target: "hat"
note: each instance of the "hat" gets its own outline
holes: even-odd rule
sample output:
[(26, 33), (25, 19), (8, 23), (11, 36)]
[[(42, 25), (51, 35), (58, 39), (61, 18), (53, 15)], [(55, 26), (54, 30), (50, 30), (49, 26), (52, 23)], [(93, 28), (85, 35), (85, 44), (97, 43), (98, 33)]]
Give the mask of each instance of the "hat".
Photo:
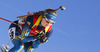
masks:
[(51, 20), (55, 22), (56, 18), (56, 16), (54, 14), (50, 13), (44, 13), (43, 18), (46, 18)]

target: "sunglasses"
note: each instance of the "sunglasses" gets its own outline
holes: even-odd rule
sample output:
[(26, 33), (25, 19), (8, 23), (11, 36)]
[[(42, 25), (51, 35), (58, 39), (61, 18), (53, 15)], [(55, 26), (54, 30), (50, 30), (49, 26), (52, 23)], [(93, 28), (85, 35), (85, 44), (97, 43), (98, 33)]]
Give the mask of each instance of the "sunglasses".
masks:
[(54, 24), (56, 22), (51, 22), (45, 17), (47, 23)]

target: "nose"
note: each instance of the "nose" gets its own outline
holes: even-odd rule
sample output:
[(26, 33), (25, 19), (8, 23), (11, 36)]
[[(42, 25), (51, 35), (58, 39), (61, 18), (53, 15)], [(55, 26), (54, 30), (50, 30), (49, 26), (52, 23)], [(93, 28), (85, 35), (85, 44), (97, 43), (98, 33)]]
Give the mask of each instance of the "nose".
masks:
[(53, 25), (50, 23), (48, 23), (48, 25)]

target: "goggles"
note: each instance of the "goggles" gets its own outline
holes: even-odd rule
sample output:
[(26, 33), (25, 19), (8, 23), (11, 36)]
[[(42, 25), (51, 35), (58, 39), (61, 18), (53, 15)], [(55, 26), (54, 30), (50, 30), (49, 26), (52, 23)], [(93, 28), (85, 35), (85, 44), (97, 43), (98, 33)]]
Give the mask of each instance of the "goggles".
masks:
[(50, 22), (49, 19), (48, 19), (45, 17), (47, 23), (54, 24), (56, 22)]

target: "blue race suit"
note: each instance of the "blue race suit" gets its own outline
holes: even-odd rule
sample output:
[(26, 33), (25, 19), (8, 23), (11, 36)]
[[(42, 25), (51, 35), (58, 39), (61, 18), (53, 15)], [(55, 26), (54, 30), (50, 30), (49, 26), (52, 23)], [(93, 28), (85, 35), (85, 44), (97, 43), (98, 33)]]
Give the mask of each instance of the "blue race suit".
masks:
[[(10, 52), (20, 52), (24, 47), (25, 52), (34, 52), (35, 47), (36, 48), (41, 44), (37, 38), (36, 35), (32, 36), (29, 35), (29, 34), (31, 30), (32, 25), (33, 27), (33, 17), (34, 19), (33, 15), (29, 16), (28, 16), (26, 20), (25, 25), (24, 23), (22, 30), (18, 25), (12, 24), (10, 25), (9, 30), (11, 28), (15, 28), (15, 34), (14, 32), (15, 36), (13, 40), (12, 38), (12, 42), (14, 45), (15, 46), (8, 51)], [(46, 27), (41, 26), (41, 22), (40, 22), (36, 30), (41, 30), (45, 28)], [(53, 31), (52, 29), (48, 32), (46, 32), (46, 37), (48, 37), (48, 39), (51, 35)], [(17, 20), (15, 21), (14, 22), (14, 23), (18, 23), (18, 20)], [(34, 36), (37, 40), (34, 41)], [(29, 22), (30, 22), (30, 25), (26, 23)]]

